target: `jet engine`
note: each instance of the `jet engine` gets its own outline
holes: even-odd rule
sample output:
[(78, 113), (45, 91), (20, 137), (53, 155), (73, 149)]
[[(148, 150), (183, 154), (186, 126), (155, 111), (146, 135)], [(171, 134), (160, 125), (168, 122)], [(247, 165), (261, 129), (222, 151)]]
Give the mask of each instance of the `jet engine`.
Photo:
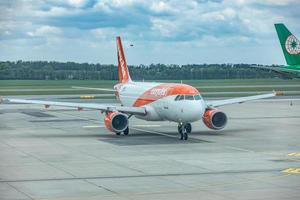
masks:
[(119, 112), (108, 112), (105, 117), (104, 120), (105, 125), (107, 129), (113, 132), (120, 133), (118, 132), (123, 132), (128, 126), (128, 119), (127, 115), (124, 114)]
[(227, 118), (226, 114), (222, 112), (217, 110), (218, 109), (207, 109), (204, 114), (202, 119), (203, 119), (204, 124), (209, 128), (211, 129), (218, 130), (223, 129), (227, 123)]

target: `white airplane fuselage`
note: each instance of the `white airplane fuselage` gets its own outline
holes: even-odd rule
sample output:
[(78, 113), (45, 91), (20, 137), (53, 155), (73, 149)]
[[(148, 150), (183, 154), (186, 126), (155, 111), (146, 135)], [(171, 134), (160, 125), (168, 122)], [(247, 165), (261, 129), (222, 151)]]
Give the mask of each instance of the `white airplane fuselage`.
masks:
[(147, 111), (147, 115), (142, 115), (136, 116), (137, 118), (149, 121), (162, 121), (166, 120), (180, 123), (184, 123), (197, 121), (201, 119), (205, 111), (206, 105), (199, 92), (197, 89), (189, 85), (184, 84), (170, 83), (129, 82), (128, 82), (126, 83), (119, 83), (114, 87), (117, 92), (116, 95), (122, 105), (124, 106), (145, 107)]

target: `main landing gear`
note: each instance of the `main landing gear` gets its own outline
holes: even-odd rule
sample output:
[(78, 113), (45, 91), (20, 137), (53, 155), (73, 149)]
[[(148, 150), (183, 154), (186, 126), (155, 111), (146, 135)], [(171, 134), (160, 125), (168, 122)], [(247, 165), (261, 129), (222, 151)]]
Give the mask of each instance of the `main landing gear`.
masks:
[(188, 138), (188, 134), (191, 133), (192, 129), (192, 127), (190, 123), (179, 123), (178, 125), (179, 139), (182, 140), (187, 140)]
[(121, 133), (125, 134), (123, 135), (128, 135), (129, 133), (129, 127), (127, 127), (123, 132), (116, 132), (116, 135), (121, 135)]

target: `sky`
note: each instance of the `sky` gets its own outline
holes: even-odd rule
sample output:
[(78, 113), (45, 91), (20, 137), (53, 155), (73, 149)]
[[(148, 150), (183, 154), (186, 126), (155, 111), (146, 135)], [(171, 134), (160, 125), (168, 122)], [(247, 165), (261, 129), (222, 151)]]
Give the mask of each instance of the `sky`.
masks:
[(300, 39), (300, 0), (295, 0), (0, 0), (0, 60), (4, 61), (8, 60), (12, 61), (21, 60), (33, 61), (37, 60), (60, 61), (70, 61), (86, 63), (116, 64), (117, 60), (116, 51), (115, 36), (121, 36), (128, 65), (133, 65), (157, 63), (170, 64), (235, 63), (268, 64), (285, 64), (285, 62), (274, 27), (274, 23), (285, 23), (292, 33)]

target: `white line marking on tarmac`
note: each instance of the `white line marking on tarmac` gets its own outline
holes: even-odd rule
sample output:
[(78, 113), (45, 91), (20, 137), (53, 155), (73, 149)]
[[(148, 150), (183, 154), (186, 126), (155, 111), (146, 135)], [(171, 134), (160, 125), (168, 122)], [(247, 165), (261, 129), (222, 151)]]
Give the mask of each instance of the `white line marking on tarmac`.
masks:
[(224, 146), (227, 148), (240, 151), (247, 152), (255, 153), (255, 151), (242, 148), (230, 146)]
[(177, 136), (167, 134), (155, 131), (150, 131), (142, 129), (135, 128), (131, 128), (138, 131), (139, 131), (151, 133), (159, 135), (173, 138), (177, 138)]
[[(140, 124), (136, 125), (132, 125), (131, 127), (161, 127), (161, 125), (147, 125)], [(103, 128), (106, 126), (102, 125), (85, 125), (87, 126), (82, 126), (82, 128)]]
[(133, 127), (161, 127), (161, 125), (148, 125), (140, 124), (136, 124), (138, 125), (133, 125)]
[(85, 126), (82, 126), (82, 128), (103, 128), (106, 126), (100, 125), (89, 125)]
[[(137, 125), (139, 126), (135, 126), (131, 127), (131, 129), (144, 132), (149, 133), (150, 133), (154, 134), (168, 137), (173, 138), (179, 138), (176, 136), (167, 134), (155, 131), (151, 131), (137, 128), (133, 128), (136, 127), (140, 127), (143, 125)], [(91, 125), (87, 126), (83, 126), (83, 128), (104, 128), (105, 126), (94, 125)], [(152, 125), (145, 125), (145, 127), (154, 127), (154, 125), (150, 126)], [(160, 125), (156, 125), (155, 127), (160, 127)]]

